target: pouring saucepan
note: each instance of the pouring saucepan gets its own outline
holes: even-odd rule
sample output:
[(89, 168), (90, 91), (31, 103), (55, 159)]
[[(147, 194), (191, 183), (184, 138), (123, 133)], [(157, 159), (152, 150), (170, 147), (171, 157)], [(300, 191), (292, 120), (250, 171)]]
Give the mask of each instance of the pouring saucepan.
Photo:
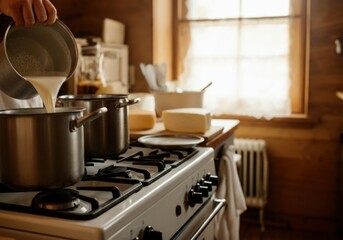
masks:
[(105, 107), (108, 109), (108, 113), (102, 118), (100, 118), (90, 123), (85, 123), (85, 153), (86, 157), (101, 157), (113, 155), (118, 155), (126, 151), (129, 146), (130, 140), (128, 122), (128, 106), (137, 103), (141, 100), (139, 98), (129, 99), (127, 94), (108, 94), (100, 95), (93, 94), (89, 95), (64, 95), (59, 97), (56, 104), (65, 107), (82, 107), (86, 108), (86, 112), (90, 112), (100, 107)]
[(23, 99), (30, 99), (38, 94), (34, 87), (25, 79), (25, 76), (62, 76), (67, 79), (71, 77), (76, 68), (78, 60), (78, 51), (74, 36), (65, 24), (57, 19), (55, 23), (50, 25), (36, 24), (30, 27), (19, 26), (15, 26), (14, 21), (9, 25), (0, 43), (0, 89), (8, 95), (14, 98)]
[(4, 110), (0, 111), (0, 171), (1, 181), (10, 188), (17, 190), (52, 190), (70, 186), (80, 181), (84, 173), (84, 132), (83, 125), (99, 117), (107, 112), (107, 108), (103, 107), (83, 116), (84, 108), (56, 108), (56, 112), (48, 114), (44, 108), (33, 108)]

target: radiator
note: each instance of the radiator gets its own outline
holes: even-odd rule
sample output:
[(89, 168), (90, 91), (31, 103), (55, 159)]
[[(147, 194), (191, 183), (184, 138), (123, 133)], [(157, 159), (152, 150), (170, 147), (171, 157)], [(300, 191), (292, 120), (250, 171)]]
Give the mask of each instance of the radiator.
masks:
[(263, 231), (265, 227), (264, 220), (264, 208), (267, 202), (268, 174), (268, 162), (266, 150), (266, 142), (262, 139), (253, 139), (235, 138), (234, 143), (236, 156), (241, 157), (238, 166), (238, 172), (240, 179), (247, 206), (250, 207), (260, 208), (260, 220), (261, 228)]

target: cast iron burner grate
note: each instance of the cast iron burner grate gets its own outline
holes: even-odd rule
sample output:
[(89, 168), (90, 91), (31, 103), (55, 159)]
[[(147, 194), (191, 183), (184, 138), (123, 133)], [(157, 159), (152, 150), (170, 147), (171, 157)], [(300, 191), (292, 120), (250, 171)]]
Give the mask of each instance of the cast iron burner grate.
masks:
[[(197, 154), (198, 150), (194, 148), (176, 149), (147, 148), (139, 147), (145, 151), (136, 151), (128, 155), (122, 156), (123, 155), (117, 156), (110, 156), (103, 158), (98, 158), (94, 157), (92, 158), (86, 159), (86, 166), (93, 166), (97, 162), (104, 162), (107, 160), (114, 160), (118, 162), (131, 161), (135, 164), (144, 165), (154, 164), (158, 161), (162, 161), (167, 164), (174, 168), (180, 165), (184, 162), (191, 158), (196, 154)], [(141, 143), (133, 143), (129, 148), (135, 147), (137, 144), (141, 146)]]
[(142, 158), (163, 158), (165, 162), (174, 168), (180, 165), (191, 158), (192, 157), (199, 151), (193, 148), (188, 148), (186, 149), (156, 149), (151, 151), (148, 156)]
[(114, 156), (103, 158), (96, 158), (86, 159), (85, 166), (86, 164), (84, 178), (76, 184), (67, 188), (60, 190), (67, 190), (62, 196), (58, 196), (57, 191), (50, 195), (45, 193), (48, 191), (41, 192), (35, 191), (17, 192), (7, 188), (4, 184), (0, 184), (0, 209), (6, 210), (68, 219), (83, 220), (92, 219), (100, 215), (124, 200), (134, 193), (140, 191), (143, 187), (155, 181), (194, 156), (199, 150), (195, 148), (183, 149), (166, 149), (150, 148), (132, 145), (126, 152), (118, 156)]
[[(0, 209), (19, 212), (69, 219), (82, 220), (87, 220), (95, 218), (108, 210), (142, 188), (142, 184), (138, 180), (132, 179), (108, 178), (105, 182), (113, 184), (125, 185), (125, 190), (120, 190), (114, 185), (98, 185), (94, 186), (91, 182), (86, 181), (81, 181), (81, 185), (72, 186), (76, 188), (68, 188), (51, 191), (33, 192), (17, 192), (7, 188), (5, 185), (0, 188)], [(12, 199), (21, 194), (22, 193), (33, 196), (30, 204), (24, 203), (15, 203), (3, 201), (2, 194), (5, 194)], [(99, 202), (96, 197), (90, 196), (87, 195), (87, 191), (93, 192), (108, 192), (110, 196), (103, 202)], [(66, 200), (70, 198), (71, 202), (67, 203)]]
[[(84, 178), (84, 180), (105, 180), (112, 177), (128, 179), (136, 179), (140, 181), (144, 186), (148, 185), (155, 181), (167, 173), (171, 170), (171, 166), (167, 165), (162, 159), (152, 159), (144, 161), (138, 158), (135, 158), (135, 156), (143, 156), (143, 152), (139, 151), (124, 158), (116, 158), (115, 165), (111, 164), (105, 167), (100, 168), (97, 173), (92, 175), (87, 173)], [(104, 163), (111, 159), (107, 158), (102, 160), (97, 159), (87, 159), (87, 166), (91, 166), (100, 160)]]

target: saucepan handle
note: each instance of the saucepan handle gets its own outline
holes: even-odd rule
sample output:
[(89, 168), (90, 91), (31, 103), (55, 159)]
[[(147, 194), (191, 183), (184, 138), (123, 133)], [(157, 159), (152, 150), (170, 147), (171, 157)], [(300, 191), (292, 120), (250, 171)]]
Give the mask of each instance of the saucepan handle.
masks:
[(128, 106), (134, 104), (138, 103), (142, 100), (139, 98), (133, 98), (135, 99), (131, 99), (126, 102), (119, 103), (115, 104), (115, 108), (120, 108)]
[(73, 131), (74, 131), (79, 128), (87, 122), (88, 122), (92, 121), (105, 114), (108, 110), (106, 107), (102, 107), (82, 117), (77, 119), (70, 122), (70, 130)]

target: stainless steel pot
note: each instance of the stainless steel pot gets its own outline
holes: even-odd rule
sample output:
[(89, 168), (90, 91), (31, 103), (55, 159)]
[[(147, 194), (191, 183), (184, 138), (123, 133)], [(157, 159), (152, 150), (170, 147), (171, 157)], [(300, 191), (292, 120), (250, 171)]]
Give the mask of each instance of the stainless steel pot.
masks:
[(8, 95), (14, 98), (23, 99), (30, 99), (38, 94), (34, 87), (23, 77), (28, 76), (62, 76), (68, 78), (72, 75), (76, 68), (78, 60), (77, 44), (71, 31), (58, 19), (54, 24), (48, 25), (36, 24), (31, 27), (16, 27), (13, 22), (8, 26), (0, 46), (0, 89)]
[(85, 124), (85, 155), (89, 157), (96, 156), (100, 157), (101, 156), (118, 155), (126, 151), (129, 145), (128, 109), (128, 106), (139, 102), (140, 98), (128, 99), (128, 95), (122, 94), (106, 94), (104, 95), (68, 95), (60, 96), (57, 101), (57, 104), (66, 107), (82, 107), (86, 108), (86, 112), (89, 112), (100, 107), (107, 107), (108, 112), (105, 116), (90, 123)]
[(84, 136), (83, 125), (103, 115), (108, 110), (105, 108), (100, 108), (93, 112), (84, 116), (83, 115), (84, 108), (56, 108), (56, 113), (46, 113), (45, 108), (28, 108), (26, 109), (17, 109), (0, 111), (0, 174), (2, 182), (11, 188), (18, 190), (37, 190), (56, 189), (66, 187), (74, 184), (80, 180), (84, 173)]

